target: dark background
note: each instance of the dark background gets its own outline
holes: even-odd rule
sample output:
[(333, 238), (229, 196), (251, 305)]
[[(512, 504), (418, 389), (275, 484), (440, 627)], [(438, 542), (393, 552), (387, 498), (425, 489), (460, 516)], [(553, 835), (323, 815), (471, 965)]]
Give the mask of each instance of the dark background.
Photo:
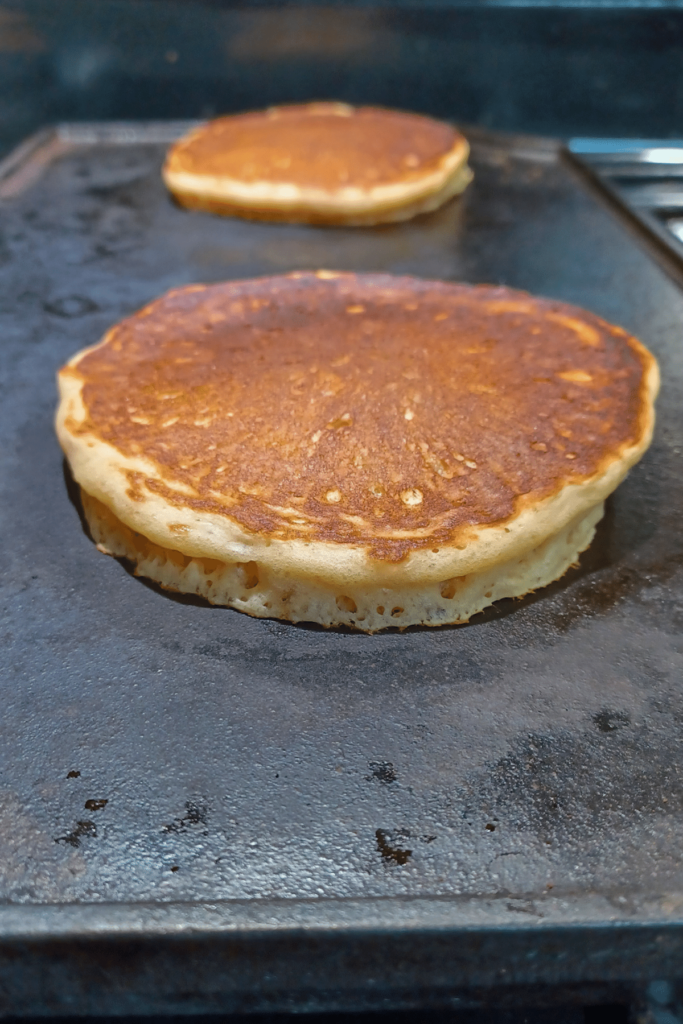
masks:
[(6, 0), (0, 3), (0, 150), (4, 152), (42, 124), (68, 119), (197, 118), (278, 102), (322, 98), (394, 105), (493, 128), (566, 137), (574, 135), (669, 137), (683, 134), (683, 11), (676, 2), (654, 7), (472, 4), (438, 2), (329, 4), (229, 3), (173, 0)]

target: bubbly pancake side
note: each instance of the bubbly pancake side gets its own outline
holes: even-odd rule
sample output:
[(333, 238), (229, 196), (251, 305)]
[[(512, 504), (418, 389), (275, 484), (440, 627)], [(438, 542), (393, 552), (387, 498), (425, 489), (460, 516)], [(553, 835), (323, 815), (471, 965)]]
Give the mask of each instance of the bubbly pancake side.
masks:
[(465, 138), (453, 126), (421, 115), (370, 107), (355, 108), (341, 103), (312, 103), (221, 117), (195, 129), (170, 148), (163, 173), (167, 186), (184, 206), (261, 219), (280, 219), (327, 223), (368, 224), (405, 218), (434, 208), (464, 189), (473, 176), (467, 165), (469, 147)]
[[(560, 558), (548, 555), (541, 585), (561, 574), (590, 541), (602, 502), (650, 443), (658, 375), (655, 358), (627, 332), (575, 307), (504, 288), (459, 285), (390, 276), (316, 273), (176, 289), (112, 329), (100, 345), (77, 355), (60, 373), (59, 437), (78, 483), (124, 527), (163, 548), (232, 565), (256, 564), (258, 573), (354, 591), (349, 604), (359, 608), (359, 592), (371, 590), (375, 609), (383, 603), (374, 592), (429, 586), (442, 595), (443, 585), (523, 560), (563, 533), (573, 538)], [(357, 623), (349, 609), (336, 620), (376, 629), (391, 622)], [(448, 599), (435, 621), (448, 621)]]

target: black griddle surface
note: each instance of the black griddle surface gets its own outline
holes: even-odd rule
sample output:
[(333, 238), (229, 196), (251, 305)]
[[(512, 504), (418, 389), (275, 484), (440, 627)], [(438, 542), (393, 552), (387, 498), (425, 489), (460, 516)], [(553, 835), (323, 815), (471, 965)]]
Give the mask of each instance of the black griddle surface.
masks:
[[(7, 166), (2, 181), (0, 458), (3, 634), (0, 709), (0, 1011), (96, 1012), (102, 991), (121, 1012), (162, 1012), (184, 1007), (225, 1009), (346, 1008), (420, 1003), (419, 992), (498, 983), (554, 983), (652, 972), (652, 958), (680, 974), (683, 903), (683, 638), (683, 294), (616, 219), (584, 190), (558, 145), (473, 132), (474, 182), (461, 200), (406, 224), (369, 229), (329, 229), (252, 223), (181, 211), (168, 197), (158, 176), (166, 145), (179, 125), (67, 127), (41, 135)], [(641, 337), (660, 359), (663, 381), (654, 446), (612, 498), (594, 544), (563, 580), (524, 600), (501, 602), (466, 626), (368, 636), (262, 620), (162, 592), (98, 552), (84, 532), (52, 426), (56, 370), (74, 351), (97, 340), (110, 325), (174, 285), (321, 267), (501, 283), (585, 306)], [(138, 952), (93, 973), (91, 958), (117, 937)], [(183, 941), (202, 942), (201, 971)], [(58, 943), (61, 967), (44, 968)]]

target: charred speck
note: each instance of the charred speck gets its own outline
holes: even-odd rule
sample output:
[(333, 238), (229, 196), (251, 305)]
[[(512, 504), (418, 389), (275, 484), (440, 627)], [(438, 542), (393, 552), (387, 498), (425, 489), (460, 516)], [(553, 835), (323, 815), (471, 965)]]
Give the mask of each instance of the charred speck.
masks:
[(177, 865), (175, 865), (170, 868), (170, 871), (174, 873), (177, 872), (178, 872), (179, 868)]
[[(173, 833), (186, 833), (190, 827), (198, 825), (206, 825), (208, 808), (203, 805), (199, 805), (191, 801), (185, 802), (186, 814), (181, 818), (177, 818), (171, 823), (162, 827), (162, 832)], [(206, 831), (201, 834), (208, 835)]]
[(108, 801), (107, 799), (89, 799), (85, 801), (85, 809), (92, 811), (97, 811), (103, 809), (107, 805)]
[(496, 828), (495, 824), (489, 822), (485, 825), (485, 829), (490, 832), (494, 832)]
[(69, 779), (76, 778), (80, 777), (81, 773), (79, 770), (70, 770), (67, 774), (66, 778)]
[(75, 828), (71, 832), (64, 836), (55, 839), (55, 843), (63, 843), (76, 848), (81, 845), (81, 838), (86, 837), (96, 838), (97, 834), (96, 826), (94, 822), (86, 820), (87, 821), (78, 821)]
[(386, 761), (380, 761), (376, 762), (372, 761), (368, 763), (372, 775), (366, 777), (368, 781), (374, 779), (384, 784), (389, 784), (395, 782), (397, 778), (393, 763)]
[(614, 732), (630, 724), (630, 717), (627, 713), (610, 711), (606, 709), (603, 709), (592, 717), (600, 732), (605, 733), (609, 733)]
[(539, 916), (531, 901), (520, 901), (516, 902), (508, 902), (506, 905), (507, 909), (514, 912), (529, 914), (535, 916)]
[[(399, 865), (404, 865), (412, 855), (412, 850), (406, 849), (391, 845), (388, 840), (388, 833), (381, 829), (377, 829), (375, 833), (378, 850), (385, 862), (393, 862)], [(401, 833), (402, 837), (405, 834)]]

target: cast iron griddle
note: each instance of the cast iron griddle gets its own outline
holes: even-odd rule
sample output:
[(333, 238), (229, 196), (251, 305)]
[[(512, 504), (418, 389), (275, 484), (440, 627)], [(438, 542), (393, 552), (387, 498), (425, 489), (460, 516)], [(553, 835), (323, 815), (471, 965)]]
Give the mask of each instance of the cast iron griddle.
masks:
[[(158, 174), (166, 145), (185, 126), (65, 126), (35, 138), (6, 165), (2, 183), (1, 314), (2, 659), (0, 751), (0, 1011), (12, 1014), (350, 1008), (444, 1003), (477, 986), (575, 983), (680, 974), (683, 963), (683, 777), (683, 514), (683, 294), (587, 191), (554, 143), (473, 133), (474, 182), (462, 200), (406, 224), (370, 229), (330, 229), (250, 223), (182, 211), (167, 196)], [(615, 495), (590, 551), (562, 581), (522, 601), (504, 601), (466, 626), (368, 636), (261, 620), (164, 593), (98, 552), (85, 533), (52, 428), (56, 368), (76, 350), (97, 340), (109, 326), (172, 286), (318, 267), (382, 271), (507, 284), (585, 306), (640, 336), (660, 358), (663, 378), (656, 443)]]

